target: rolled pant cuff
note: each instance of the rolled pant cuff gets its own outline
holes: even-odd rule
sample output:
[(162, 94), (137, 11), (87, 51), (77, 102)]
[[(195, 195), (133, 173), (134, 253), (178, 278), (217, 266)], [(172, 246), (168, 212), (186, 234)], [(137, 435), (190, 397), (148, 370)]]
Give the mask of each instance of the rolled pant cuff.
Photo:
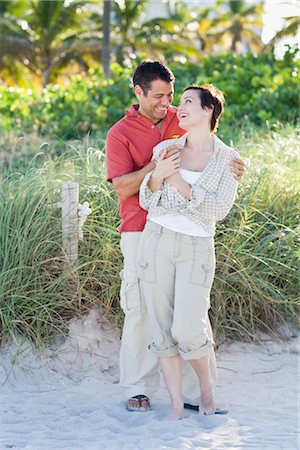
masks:
[(209, 342), (208, 343), (197, 349), (196, 349), (189, 351), (183, 352), (179, 347), (179, 352), (181, 356), (184, 360), (189, 360), (198, 359), (206, 356), (209, 355), (213, 347), (213, 343)]
[(165, 349), (161, 349), (157, 348), (154, 344), (150, 344), (149, 347), (149, 349), (155, 353), (158, 358), (165, 357), (174, 357), (178, 355), (179, 354), (178, 347), (179, 346), (175, 345), (171, 347)]

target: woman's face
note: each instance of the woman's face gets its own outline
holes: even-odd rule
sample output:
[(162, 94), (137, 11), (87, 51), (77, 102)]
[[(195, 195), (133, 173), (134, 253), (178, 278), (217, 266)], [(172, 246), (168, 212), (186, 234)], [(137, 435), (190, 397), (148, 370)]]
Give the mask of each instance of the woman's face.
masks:
[(202, 108), (199, 95), (197, 91), (190, 89), (183, 93), (180, 102), (178, 109), (177, 116), (179, 121), (179, 125), (182, 129), (187, 130), (192, 129), (190, 128), (198, 127), (204, 123), (209, 123), (211, 114), (211, 110)]

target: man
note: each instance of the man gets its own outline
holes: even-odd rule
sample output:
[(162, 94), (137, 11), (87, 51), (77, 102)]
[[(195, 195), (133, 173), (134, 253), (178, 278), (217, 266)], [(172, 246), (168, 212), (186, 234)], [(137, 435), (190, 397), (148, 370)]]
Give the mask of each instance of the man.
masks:
[[(120, 199), (120, 215), (122, 222), (120, 229), (121, 235), (121, 249), (124, 259), (124, 267), (121, 273), (122, 282), (120, 295), (122, 308), (125, 315), (120, 354), (120, 382), (127, 392), (127, 401), (126, 408), (131, 411), (149, 411), (150, 403), (149, 399), (159, 382), (158, 359), (147, 349), (150, 341), (150, 329), (148, 318), (139, 284), (136, 267), (136, 253), (141, 233), (145, 225), (147, 212), (139, 206), (139, 187), (146, 174), (154, 169), (155, 162), (151, 161), (153, 147), (163, 140), (183, 135), (185, 132), (179, 128), (177, 117), (177, 109), (171, 105), (174, 91), (174, 77), (170, 69), (158, 62), (147, 61), (140, 64), (133, 75), (134, 93), (138, 100), (138, 104), (131, 106), (124, 117), (109, 130), (106, 141), (107, 179), (111, 182)], [(185, 401), (191, 405), (199, 405), (199, 394), (196, 379), (190, 376), (184, 376), (183, 388)], [(244, 174), (244, 163), (240, 160), (235, 160), (232, 169), (238, 179)], [(211, 358), (211, 365), (213, 372), (215, 365), (213, 352)], [(171, 149), (167, 156), (168, 158), (178, 150)]]

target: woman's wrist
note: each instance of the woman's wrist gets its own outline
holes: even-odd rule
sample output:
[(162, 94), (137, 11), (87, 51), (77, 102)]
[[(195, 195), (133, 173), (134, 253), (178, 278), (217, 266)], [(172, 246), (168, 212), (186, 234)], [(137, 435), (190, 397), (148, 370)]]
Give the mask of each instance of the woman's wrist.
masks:
[(167, 181), (173, 186), (185, 197), (189, 200), (190, 200), (191, 191), (192, 187), (190, 184), (183, 180), (181, 176), (178, 174), (176, 174), (172, 176), (168, 178), (167, 177)]
[(148, 186), (152, 192), (159, 190), (162, 188), (162, 185), (164, 181), (164, 178), (160, 176), (157, 176), (154, 171), (151, 176), (148, 183)]

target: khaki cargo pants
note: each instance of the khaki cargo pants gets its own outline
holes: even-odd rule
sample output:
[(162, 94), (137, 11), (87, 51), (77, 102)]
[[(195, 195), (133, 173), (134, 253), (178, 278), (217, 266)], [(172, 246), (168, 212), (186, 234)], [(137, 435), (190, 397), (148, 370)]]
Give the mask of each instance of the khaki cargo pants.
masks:
[(213, 341), (208, 313), (210, 305), (210, 291), (214, 277), (215, 267), (214, 240), (209, 237), (197, 237), (175, 232), (152, 222), (148, 221), (141, 237), (137, 256), (138, 272), (151, 324), (152, 341), (149, 348), (160, 357), (171, 357), (180, 353), (184, 360), (196, 359), (213, 353)]
[[(137, 271), (137, 251), (142, 232), (123, 232), (121, 235), (121, 249), (124, 259), (124, 267), (121, 273), (122, 282), (120, 295), (122, 308), (125, 314), (125, 318), (122, 335), (120, 354), (120, 383), (125, 391), (126, 398), (139, 394), (144, 394), (151, 397), (159, 386), (159, 379), (158, 358), (156, 354), (150, 351), (148, 347), (151, 341), (151, 327), (147, 310), (144, 301)], [(185, 401), (192, 404), (199, 404), (199, 392), (198, 381), (193, 371), (188, 364), (184, 364), (183, 373), (183, 393)], [(213, 349), (210, 355), (211, 371), (214, 376), (216, 375), (216, 368)]]

